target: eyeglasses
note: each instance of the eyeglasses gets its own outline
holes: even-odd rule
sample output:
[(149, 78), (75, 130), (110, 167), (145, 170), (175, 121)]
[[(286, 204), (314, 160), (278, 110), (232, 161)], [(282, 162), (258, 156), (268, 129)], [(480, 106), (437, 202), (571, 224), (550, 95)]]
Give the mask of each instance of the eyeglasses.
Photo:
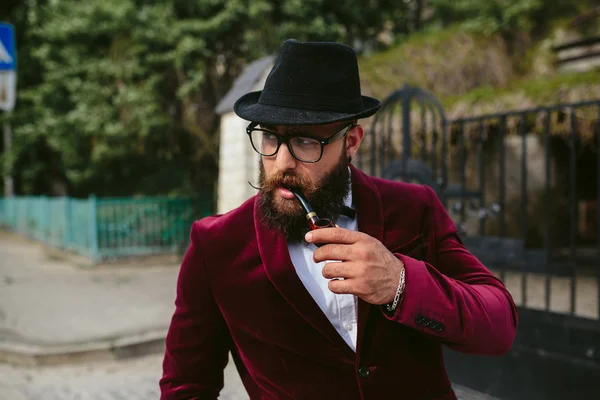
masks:
[(282, 143), (285, 143), (293, 157), (302, 162), (311, 163), (316, 163), (321, 159), (323, 152), (325, 146), (343, 137), (356, 125), (351, 124), (343, 128), (328, 138), (321, 138), (306, 136), (293, 136), (281, 135), (266, 129), (258, 128), (259, 123), (253, 122), (247, 126), (246, 131), (249, 136), (252, 145), (255, 151), (263, 156), (272, 156), (277, 153)]

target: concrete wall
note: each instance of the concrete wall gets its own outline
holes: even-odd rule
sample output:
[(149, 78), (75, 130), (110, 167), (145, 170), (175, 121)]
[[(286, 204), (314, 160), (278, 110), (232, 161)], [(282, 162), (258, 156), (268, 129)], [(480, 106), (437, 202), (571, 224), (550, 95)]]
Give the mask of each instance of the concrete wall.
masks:
[[(218, 192), (217, 213), (225, 213), (237, 207), (258, 192), (248, 184), (249, 180), (253, 185), (258, 186), (258, 179), (259, 169), (258, 164), (260, 157), (253, 149), (245, 129), (250, 122), (240, 118), (232, 111), (222, 115), (221, 120)], [(272, 65), (268, 65), (260, 79), (258, 79), (251, 91), (261, 90), (270, 71)]]
[(219, 174), (217, 213), (224, 213), (233, 209), (258, 192), (249, 185), (248, 181), (257, 186), (258, 176), (258, 166), (259, 156), (253, 149), (245, 129), (249, 122), (238, 117), (232, 112), (222, 115), (221, 130)]

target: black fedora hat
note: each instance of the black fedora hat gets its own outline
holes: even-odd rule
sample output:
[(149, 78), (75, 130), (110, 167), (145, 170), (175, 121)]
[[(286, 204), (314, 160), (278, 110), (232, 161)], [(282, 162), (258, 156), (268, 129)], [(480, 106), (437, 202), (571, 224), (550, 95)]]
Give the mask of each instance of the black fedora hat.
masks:
[(329, 42), (302, 42), (290, 38), (284, 42), (268, 76), (263, 90), (249, 93), (239, 98), (234, 105), (234, 111), (240, 117), (249, 121), (277, 125), (316, 125), (365, 118), (373, 115), (381, 106), (380, 101), (361, 94), (357, 57), (352, 48), (344, 44)]

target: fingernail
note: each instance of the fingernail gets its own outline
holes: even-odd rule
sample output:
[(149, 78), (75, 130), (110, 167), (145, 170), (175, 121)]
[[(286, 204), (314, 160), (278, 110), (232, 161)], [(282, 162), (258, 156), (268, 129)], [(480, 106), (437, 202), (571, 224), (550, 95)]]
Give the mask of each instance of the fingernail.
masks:
[(312, 241), (312, 236), (313, 238), (312, 232), (307, 232), (305, 236), (305, 240), (308, 242)]

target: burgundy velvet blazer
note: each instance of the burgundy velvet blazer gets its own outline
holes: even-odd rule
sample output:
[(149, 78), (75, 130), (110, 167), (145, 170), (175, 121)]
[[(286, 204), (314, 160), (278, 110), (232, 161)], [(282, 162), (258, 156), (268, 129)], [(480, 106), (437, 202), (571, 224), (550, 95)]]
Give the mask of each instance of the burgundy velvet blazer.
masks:
[(356, 354), (337, 333), (297, 276), (282, 235), (262, 226), (255, 196), (230, 213), (197, 220), (191, 230), (191, 244), (180, 267), (174, 313), (168, 332), (160, 387), (162, 400), (189, 399), (217, 399), (224, 383), (223, 372), (230, 350), (250, 399), (257, 399), (374, 399), (456, 399), (445, 369), (442, 345), (467, 354), (502, 355), (510, 349), (516, 334), (517, 311), (511, 296), (502, 283), (464, 247), (449, 216), (430, 187), (371, 178), (351, 165), (353, 199), (356, 206), (359, 230), (376, 238), (405, 263), (406, 283), (404, 295), (396, 311), (391, 316), (380, 306), (358, 301), (358, 337)]

